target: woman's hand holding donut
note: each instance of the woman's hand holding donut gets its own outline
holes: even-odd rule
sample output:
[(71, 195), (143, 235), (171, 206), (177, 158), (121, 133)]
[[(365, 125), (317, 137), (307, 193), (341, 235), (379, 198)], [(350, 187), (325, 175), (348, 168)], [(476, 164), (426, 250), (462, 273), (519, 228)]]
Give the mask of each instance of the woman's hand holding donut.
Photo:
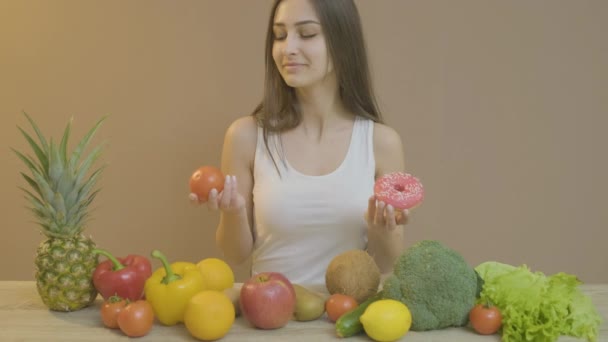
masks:
[(377, 201), (376, 196), (372, 195), (368, 201), (368, 208), (364, 216), (370, 230), (381, 230), (392, 231), (399, 225), (407, 224), (409, 211), (406, 209), (402, 211), (400, 210), (396, 210), (392, 205), (387, 205), (381, 201)]
[[(238, 191), (238, 186), (236, 176), (226, 175), (224, 184), (224, 188), (219, 194), (215, 188), (209, 192), (208, 200), (205, 202), (208, 209), (216, 211), (216, 210), (220, 210), (226, 213), (235, 213), (241, 210), (245, 207), (245, 199)], [(194, 204), (200, 203), (196, 194), (190, 192), (189, 197), (190, 201)]]

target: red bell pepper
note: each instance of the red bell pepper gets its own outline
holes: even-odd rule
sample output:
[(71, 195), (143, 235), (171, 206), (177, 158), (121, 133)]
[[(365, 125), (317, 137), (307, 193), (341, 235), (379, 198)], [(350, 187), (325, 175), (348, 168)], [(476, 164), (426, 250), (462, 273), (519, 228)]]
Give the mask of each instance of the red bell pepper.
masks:
[(143, 256), (137, 255), (129, 255), (124, 258), (116, 258), (106, 251), (99, 249), (95, 249), (92, 253), (101, 254), (108, 259), (98, 264), (93, 274), (93, 283), (95, 287), (105, 300), (115, 295), (131, 301), (135, 301), (144, 297), (144, 287), (146, 280), (152, 275), (152, 268), (149, 259)]

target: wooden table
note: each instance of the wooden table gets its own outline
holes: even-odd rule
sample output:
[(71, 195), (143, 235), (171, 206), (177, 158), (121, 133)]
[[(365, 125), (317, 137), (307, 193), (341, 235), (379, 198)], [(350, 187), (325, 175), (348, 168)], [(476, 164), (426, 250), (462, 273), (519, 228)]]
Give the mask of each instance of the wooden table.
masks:
[[(43, 304), (38, 295), (33, 281), (2, 281), (0, 285), (0, 342), (23, 341), (103, 341), (126, 340), (130, 339), (117, 330), (106, 329), (102, 324), (99, 314), (100, 296), (94, 305), (85, 309), (68, 313), (50, 311)], [(361, 335), (342, 340), (335, 336), (334, 326), (324, 317), (312, 322), (291, 322), (284, 328), (273, 330), (261, 330), (253, 328), (240, 316), (222, 341), (311, 341), (315, 342), (330, 341), (372, 341), (367, 336)], [(467, 328), (450, 328), (442, 330), (423, 332), (409, 332), (401, 340), (411, 342), (465, 341), (469, 342), (482, 341), (500, 341), (499, 335), (487, 336), (478, 335)], [(600, 329), (599, 341), (608, 341), (608, 285), (582, 285), (583, 291), (591, 296), (604, 321)], [(188, 332), (182, 324), (168, 327), (155, 323), (150, 333), (137, 340), (144, 341), (196, 341)], [(562, 337), (558, 341), (581, 341), (570, 337)]]

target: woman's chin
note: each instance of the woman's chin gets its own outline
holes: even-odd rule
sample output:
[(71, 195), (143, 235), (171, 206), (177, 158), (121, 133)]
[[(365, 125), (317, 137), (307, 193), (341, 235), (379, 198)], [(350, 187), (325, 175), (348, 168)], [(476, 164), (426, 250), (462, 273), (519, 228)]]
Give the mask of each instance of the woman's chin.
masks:
[(304, 82), (300, 79), (296, 77), (287, 76), (289, 77), (284, 77), (284, 80), (285, 82), (289, 87), (296, 88), (306, 87), (307, 83), (308, 82)]

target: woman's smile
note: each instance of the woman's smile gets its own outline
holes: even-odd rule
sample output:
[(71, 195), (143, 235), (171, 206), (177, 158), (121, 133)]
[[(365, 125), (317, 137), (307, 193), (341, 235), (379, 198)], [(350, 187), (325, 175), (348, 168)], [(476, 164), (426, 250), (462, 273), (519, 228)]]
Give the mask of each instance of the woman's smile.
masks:
[(294, 73), (296, 72), (305, 66), (305, 65), (301, 63), (289, 62), (284, 64), (283, 63), (283, 67), (286, 72), (290, 73)]

